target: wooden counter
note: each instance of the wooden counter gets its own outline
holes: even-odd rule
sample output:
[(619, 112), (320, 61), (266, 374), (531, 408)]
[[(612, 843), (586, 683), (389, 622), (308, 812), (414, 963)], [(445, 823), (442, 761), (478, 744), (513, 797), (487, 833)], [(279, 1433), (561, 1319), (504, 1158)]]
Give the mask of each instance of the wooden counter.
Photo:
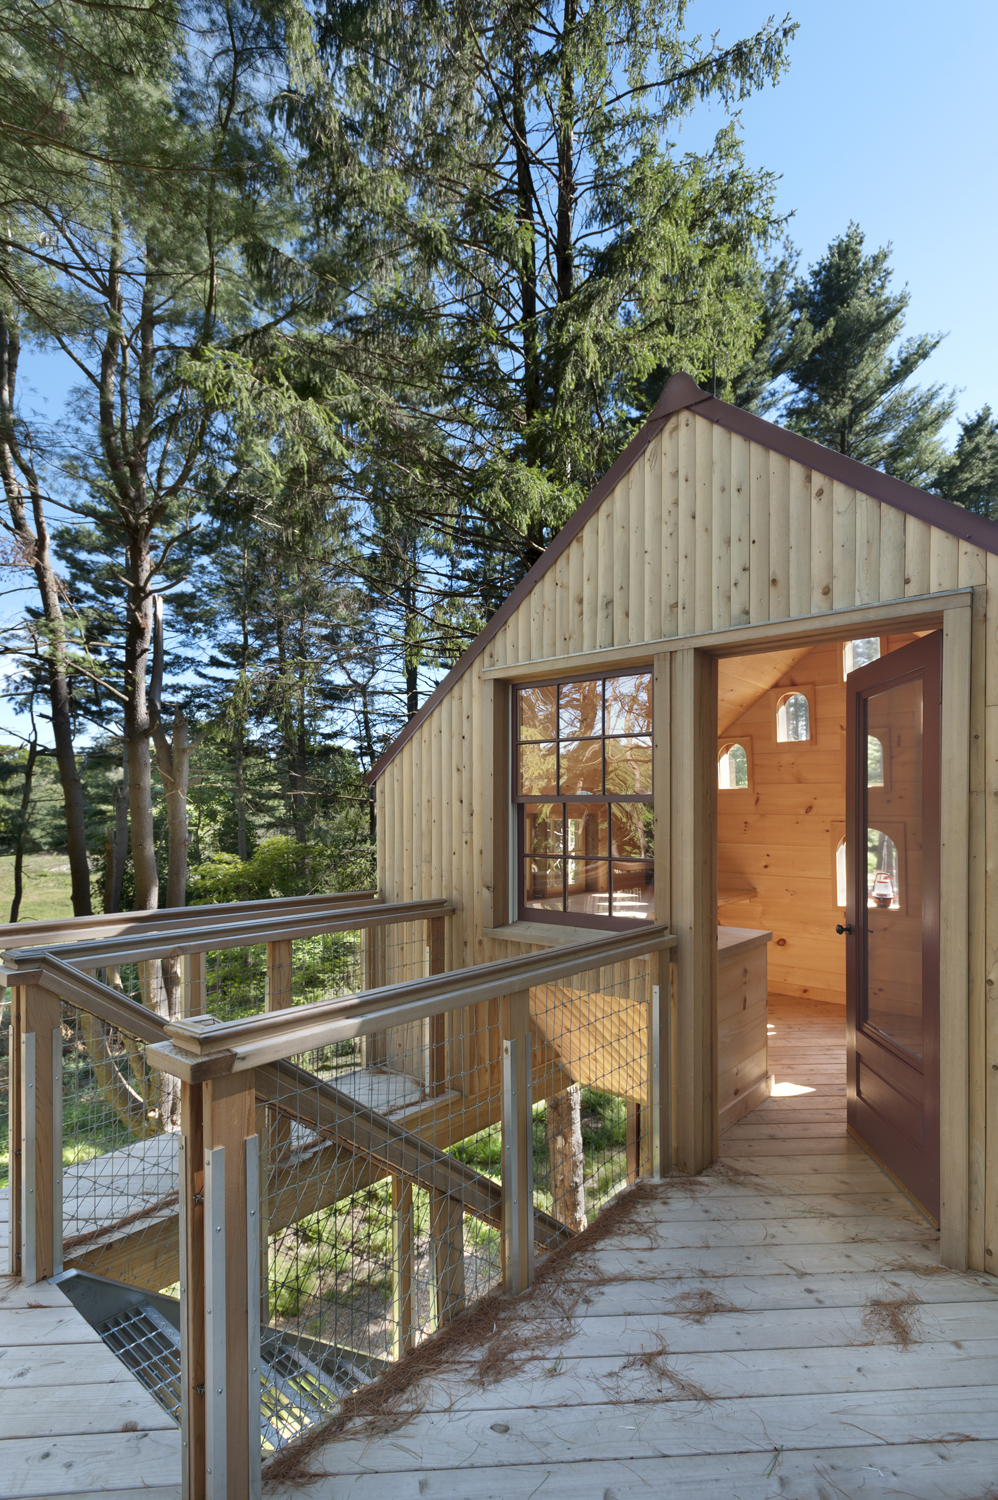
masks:
[(718, 926), (718, 1104), (720, 1128), (722, 1132), (771, 1095), (773, 1080), (768, 1065), (767, 945), (773, 932)]

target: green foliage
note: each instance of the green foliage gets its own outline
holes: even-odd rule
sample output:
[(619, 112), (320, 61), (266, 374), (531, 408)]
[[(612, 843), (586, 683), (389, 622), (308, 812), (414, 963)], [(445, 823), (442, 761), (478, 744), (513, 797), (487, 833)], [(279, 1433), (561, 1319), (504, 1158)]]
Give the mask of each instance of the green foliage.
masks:
[(993, 417), (990, 406), (985, 406), (976, 415), (961, 422), (960, 433), (954, 453), (941, 470), (935, 485), (944, 497), (979, 515), (998, 521), (998, 421)]
[(218, 852), (206, 858), (196, 869), (189, 886), (192, 904), (208, 904), (297, 895), (327, 889), (330, 870), (330, 851), (318, 845), (301, 845), (288, 835), (264, 839), (251, 857), (244, 862), (234, 855)]
[(931, 483), (940, 468), (944, 452), (939, 434), (955, 408), (955, 400), (940, 387), (914, 388), (907, 383), (938, 346), (941, 336), (904, 337), (904, 318), (910, 299), (907, 290), (892, 290), (888, 247), (864, 254), (864, 235), (855, 223), (833, 241), (825, 255), (793, 286), (790, 329), (805, 331), (804, 353), (774, 366), (773, 373), (787, 375), (791, 391), (783, 406), (783, 417), (801, 434), (915, 485)]

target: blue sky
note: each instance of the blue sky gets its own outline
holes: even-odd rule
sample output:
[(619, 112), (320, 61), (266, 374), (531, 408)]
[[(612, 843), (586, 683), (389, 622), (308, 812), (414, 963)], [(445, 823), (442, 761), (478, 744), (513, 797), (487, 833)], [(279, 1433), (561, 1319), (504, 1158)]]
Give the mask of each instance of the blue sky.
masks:
[[(741, 106), (742, 131), (748, 163), (781, 173), (778, 201), (782, 211), (795, 211), (788, 230), (806, 264), (817, 260), (831, 239), (854, 220), (864, 229), (869, 249), (891, 242), (896, 284), (907, 283), (911, 296), (907, 328), (910, 333), (943, 332), (949, 335), (923, 369), (923, 384), (933, 380), (960, 389), (958, 414), (969, 415), (986, 403), (998, 408), (998, 307), (993, 288), (998, 222), (994, 61), (998, 48), (998, 5), (981, 0), (958, 0), (947, 7), (914, 0), (795, 0), (772, 12), (762, 0), (696, 0), (689, 8), (689, 27), (705, 36), (718, 30), (722, 43), (753, 32), (772, 14), (778, 19), (788, 12), (799, 24), (790, 68), (776, 88), (766, 90)], [(679, 142), (699, 146), (721, 122), (720, 114), (701, 113), (684, 132)]]

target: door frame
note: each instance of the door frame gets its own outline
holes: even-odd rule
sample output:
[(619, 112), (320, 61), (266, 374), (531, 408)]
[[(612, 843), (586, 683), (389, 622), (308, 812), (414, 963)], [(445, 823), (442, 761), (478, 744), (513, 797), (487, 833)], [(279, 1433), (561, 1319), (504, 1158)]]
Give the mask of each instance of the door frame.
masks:
[[(673, 1158), (680, 1170), (700, 1172), (718, 1156), (715, 1098), (717, 1089), (716, 836), (716, 659), (773, 649), (774, 636), (790, 645), (785, 621), (775, 629), (762, 625), (737, 641), (709, 646), (709, 637), (690, 648), (679, 637), (671, 648), (671, 788), (669, 819), (671, 925), (677, 936), (677, 982), (674, 987), (677, 1106)], [(940, 851), (940, 1236), (942, 1263), (959, 1271), (967, 1268), (969, 1220), (969, 1096), (970, 934), (969, 887), (972, 589), (958, 599), (950, 595), (936, 617), (919, 619), (919, 629), (942, 628)], [(905, 615), (905, 600), (872, 608), (863, 622), (864, 634), (890, 634)], [(836, 639), (843, 633), (839, 621), (819, 617), (800, 630), (801, 637)]]
[[(972, 748), (971, 643), (975, 620), (981, 625), (982, 588), (966, 587), (788, 619), (600, 649), (571, 656), (483, 667), (486, 688), (550, 677), (570, 668), (573, 673), (642, 666), (654, 668), (655, 887), (657, 917), (676, 932), (669, 1030), (670, 1084), (670, 1161), (682, 1171), (697, 1173), (717, 1159), (716, 811), (716, 658), (770, 651), (781, 646), (896, 632), (906, 627), (943, 631), (940, 850), (940, 1092), (941, 1245), (943, 1264), (962, 1271), (968, 1264), (970, 1170), (970, 985), (969, 834), (970, 761)], [(511, 870), (506, 811), (497, 802), (494, 817), (498, 840), (488, 839), (496, 914), (505, 914), (503, 896)], [(978, 699), (983, 702), (983, 650), (975, 667)], [(501, 851), (503, 868), (497, 876), (495, 851)], [(983, 1157), (983, 1140), (974, 1139), (974, 1151)], [(984, 919), (975, 912), (975, 936)]]

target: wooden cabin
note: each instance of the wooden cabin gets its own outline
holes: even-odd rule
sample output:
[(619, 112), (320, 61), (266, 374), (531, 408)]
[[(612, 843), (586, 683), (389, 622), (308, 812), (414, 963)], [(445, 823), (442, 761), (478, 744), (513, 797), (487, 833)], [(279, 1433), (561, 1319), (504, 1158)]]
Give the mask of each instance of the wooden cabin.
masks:
[[(998, 735), (998, 526), (712, 397), (682, 373), (673, 377), (639, 434), (376, 765), (380, 897), (390, 902), (443, 897), (456, 907), (441, 968), (450, 970), (659, 921), (678, 935), (673, 978), (674, 1167), (697, 1173), (717, 1158), (719, 1131), (767, 1097), (766, 995), (839, 1006), (848, 1050), (848, 1129), (939, 1227), (945, 1263), (991, 1271), (998, 1237), (998, 1024), (992, 996), (998, 939), (995, 783)], [(485, 1008), (459, 1066), (466, 1095), (496, 1061), (499, 1033)]]

